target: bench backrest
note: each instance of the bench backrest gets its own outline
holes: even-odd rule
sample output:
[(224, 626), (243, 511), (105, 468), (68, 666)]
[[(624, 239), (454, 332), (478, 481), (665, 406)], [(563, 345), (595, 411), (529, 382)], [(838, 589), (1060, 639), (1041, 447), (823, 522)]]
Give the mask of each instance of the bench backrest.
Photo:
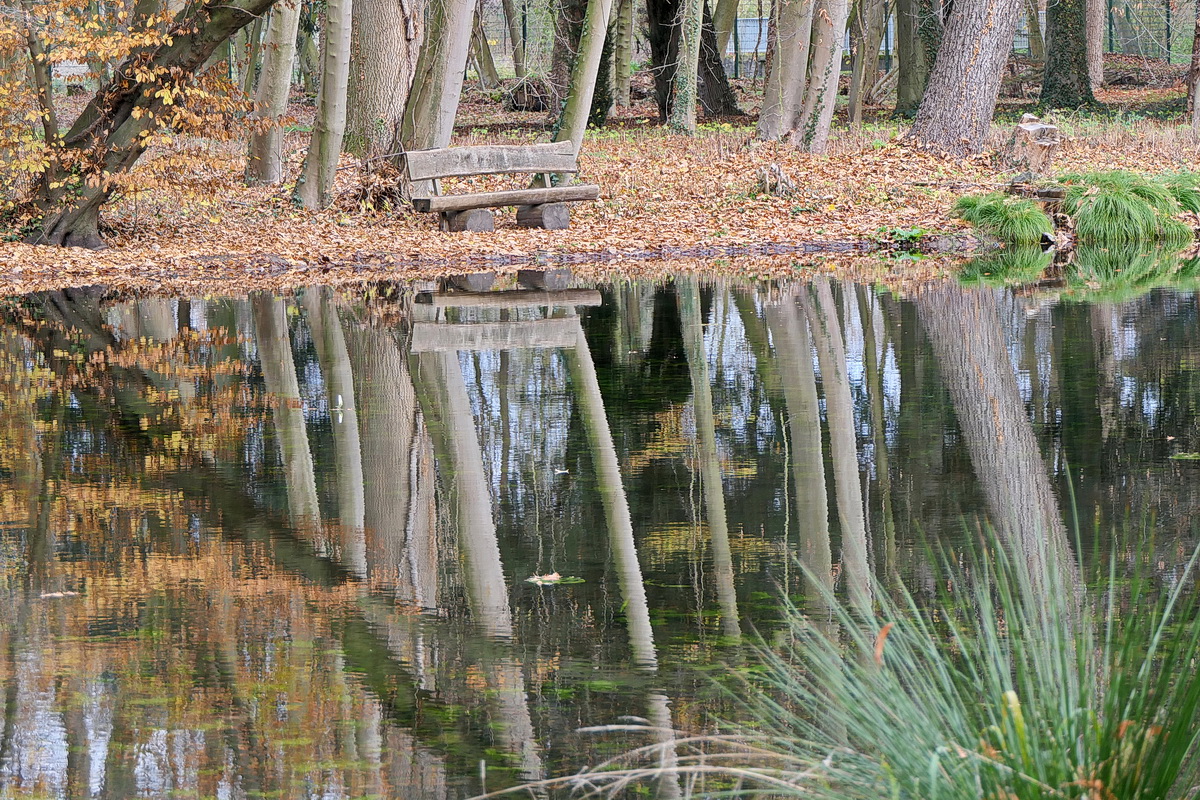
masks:
[(407, 152), (404, 157), (409, 179), (414, 181), (488, 174), (578, 173), (575, 147), (571, 141), (544, 144), (526, 145), (488, 145), (469, 147), (457, 147)]

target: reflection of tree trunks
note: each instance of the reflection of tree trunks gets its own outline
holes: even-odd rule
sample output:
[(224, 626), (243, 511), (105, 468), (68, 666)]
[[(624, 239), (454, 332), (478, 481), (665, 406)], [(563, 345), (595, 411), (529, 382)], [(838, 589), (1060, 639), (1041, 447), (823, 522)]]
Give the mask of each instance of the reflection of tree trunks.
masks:
[(1116, 354), (1115, 337), (1113, 331), (1115, 310), (1110, 304), (1096, 304), (1089, 307), (1098, 380), (1097, 395), (1103, 440), (1107, 442), (1117, 430), (1119, 405), (1119, 388), (1117, 384)]
[(861, 613), (869, 613), (872, 606), (864, 511), (857, 454), (856, 432), (843, 336), (830, 286), (826, 279), (818, 278), (814, 280), (815, 300), (806, 293), (801, 293), (801, 300), (810, 323), (820, 369), (825, 400), (842, 546), (842, 568), (850, 593), (851, 601)]
[(715, 422), (701, 314), (698, 282), (696, 278), (690, 277), (676, 282), (683, 335), (693, 390), (693, 404), (697, 437), (696, 452), (713, 552), (713, 564), (722, 614), (722, 630), (727, 636), (740, 637), (740, 627), (723, 487), (715, 430)]
[(895, 576), (896, 564), (896, 533), (892, 505), (892, 487), (886, 431), (881, 373), (878, 352), (879, 345), (887, 342), (877, 342), (877, 331), (884, 336), (883, 325), (876, 327), (876, 309), (870, 301), (871, 294), (865, 286), (858, 286), (857, 291), (864, 336), (864, 368), (870, 404), (871, 423), (876, 477), (880, 492), (883, 533), (882, 549), (883, 553), (880, 575), (889, 578)]
[(629, 506), (594, 364), (584, 332), (580, 325), (574, 350), (563, 350), (570, 370), (580, 413), (586, 428), (599, 489), (608, 525), (610, 547), (616, 563), (634, 661), (640, 666), (652, 669), (656, 667), (657, 661), (645, 588), (637, 552)]
[(670, 708), (669, 697), (652, 691), (647, 697), (648, 703), (647, 720), (654, 729), (654, 735), (660, 748), (660, 756), (658, 766), (662, 773), (657, 781), (657, 790), (656, 797), (660, 800), (676, 800), (683, 796), (678, 773), (678, 756), (675, 744), (676, 738)]
[(512, 624), (507, 588), (500, 557), (489, 484), (484, 467), (476, 426), (456, 352), (424, 353), (417, 356), (413, 377), (418, 397), (432, 436), (455, 513), (464, 571), (468, 602), (475, 619), (488, 635), (500, 638), (511, 638)]
[[(800, 534), (800, 561), (812, 577), (819, 579), (827, 589), (832, 580), (832, 557), (829, 537), (827, 493), (822, 449), (820, 415), (808, 328), (795, 304), (790, 302), (767, 307), (767, 320), (775, 347), (788, 415), (788, 427), (795, 497), (795, 513)], [(820, 587), (813, 586), (807, 599), (820, 603)]]
[(358, 415), (364, 480), (364, 522), (366, 534), (368, 570), (373, 582), (392, 587), (402, 600), (429, 609), (437, 605), (437, 552), (434, 534), (435, 508), (432, 446), (424, 432), (408, 364), (391, 333), (367, 326), (357, 325), (347, 329), (356, 401), (362, 412)]
[(1031, 576), (1046, 575), (1046, 554), (1053, 553), (1061, 565), (1069, 564), (1066, 531), (1019, 390), (1004, 340), (995, 292), (972, 292), (953, 284), (918, 294), (917, 309), (931, 343), (950, 396), (995, 528), (999, 534), (1027, 559)]
[(282, 465), (286, 483), (289, 509), (294, 524), (301, 529), (315, 530), (319, 524), (320, 515), (314, 469), (296, 371), (290, 344), (290, 338), (284, 301), (259, 293), (252, 298), (256, 340), (265, 387), (272, 398), (272, 415), (280, 448)]
[(368, 573), (364, 534), (364, 484), (357, 409), (352, 370), (342, 328), (329, 289), (314, 290), (305, 293), (304, 302), (315, 348), (324, 379), (334, 438), (338, 507), (341, 524), (341, 561), (362, 576)]

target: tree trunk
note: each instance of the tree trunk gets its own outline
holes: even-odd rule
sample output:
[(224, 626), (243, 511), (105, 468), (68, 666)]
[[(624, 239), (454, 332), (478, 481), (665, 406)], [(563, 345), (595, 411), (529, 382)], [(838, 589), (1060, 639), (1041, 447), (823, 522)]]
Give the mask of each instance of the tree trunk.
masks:
[(701, 30), (701, 49), (699, 65), (700, 77), (700, 98), (701, 106), (706, 117), (721, 116), (736, 116), (742, 114), (724, 68), (709, 9), (708, 0), (703, 0), (704, 23)]
[(404, 111), (400, 139), (404, 149), (413, 150), (447, 147), (451, 139), (467, 63), (475, 3), (471, 0), (445, 0), (432, 4), (429, 23), (414, 73), (413, 88)]
[(326, 0), (325, 36), (317, 111), (308, 151), (296, 187), (296, 196), (306, 208), (323, 208), (331, 204), (334, 184), (346, 124), (350, 52), (352, 9), (352, 0)]
[(806, 78), (815, 3), (808, 0), (776, 0), (773, 9), (775, 34), (764, 88), (764, 98), (757, 131), (758, 138), (765, 140), (779, 140), (793, 131), (798, 121)]
[(1187, 109), (1191, 116), (1191, 122), (1194, 131), (1200, 131), (1200, 116), (1197, 112), (1200, 104), (1196, 104), (1197, 90), (1200, 85), (1200, 0), (1196, 0), (1194, 15), (1194, 32), (1189, 71), (1187, 79)]
[(614, 73), (613, 92), (615, 105), (619, 107), (629, 107), (631, 96), (631, 74), (633, 47), (634, 13), (634, 0), (619, 0), (615, 30), (616, 40), (614, 44), (613, 69)]
[(554, 22), (554, 36), (550, 68), (547, 78), (552, 94), (552, 114), (558, 110), (571, 89), (572, 69), (576, 61), (588, 6), (588, 0), (556, 0), (557, 11)]
[(860, 0), (856, 5), (859, 46), (855, 52), (852, 64), (852, 75), (849, 93), (849, 120), (851, 124), (861, 124), (865, 97), (870, 88), (874, 85), (879, 65), (879, 49), (885, 34), (888, 12), (886, 0)]
[(908, 137), (923, 146), (958, 155), (979, 152), (985, 145), (999, 92), (1003, 71), (1011, 46), (1021, 6), (1020, 0), (956, 0), (934, 66), (927, 89)]
[(717, 0), (713, 10), (712, 19), (718, 53), (722, 56), (727, 50), (738, 18), (739, 0)]
[(497, 88), (500, 84), (500, 78), (482, 22), (481, 6), (477, 6), (472, 29), (471, 49), (481, 83), (484, 89), (489, 90)]
[(579, 44), (571, 75), (570, 90), (565, 107), (559, 121), (559, 129), (553, 141), (573, 141), (577, 154), (581, 147), (592, 105), (594, 91), (601, 64), (601, 57), (607, 33), (607, 25), (611, 11), (611, 0), (589, 0)]
[(929, 58), (919, 33), (919, 8), (917, 0), (896, 0), (896, 50), (898, 62), (896, 113), (900, 115), (910, 116), (915, 114), (923, 99), (929, 76)]
[(682, 0), (678, 52), (679, 61), (673, 77), (671, 94), (672, 100), (667, 124), (669, 128), (680, 133), (695, 134), (696, 128), (697, 75), (698, 71), (703, 8), (703, 0)]
[(361, 159), (374, 159), (391, 152), (405, 109), (423, 36), (424, 0), (356, 0), (351, 27), (351, 48), (345, 149)]
[(848, 0), (822, 0), (813, 19), (813, 45), (811, 69), (798, 127), (791, 133), (790, 140), (808, 152), (819, 153), (825, 151), (836, 103), (848, 9)]
[(37, 21), (28, 5), (28, 1), (24, 0), (25, 17), (28, 26), (25, 31), (26, 42), (29, 54), (29, 71), (36, 91), (41, 112), (41, 122), (43, 127), (44, 143), (52, 147), (58, 135), (58, 124), (53, 92), (52, 73), (45, 45), (39, 33), (35, 28)]
[(677, 68), (679, 41), (678, 28), (682, 0), (646, 0), (647, 18), (647, 32), (651, 53), (651, 68), (655, 85), (655, 97), (661, 123), (667, 123), (672, 107), (672, 89)]
[(1025, 0), (1025, 11), (1027, 22), (1030, 56), (1035, 61), (1044, 61), (1046, 57), (1045, 46), (1041, 24), (1039, 0)]
[(1086, 46), (1087, 50), (1088, 73), (1090, 82), (1090, 87), (1093, 92), (1104, 84), (1104, 41), (1106, 22), (1107, 0), (1087, 0)]
[(1042, 107), (1072, 109), (1095, 104), (1089, 72), (1087, 37), (1088, 28), (1087, 17), (1088, 7), (1092, 0), (1055, 0), (1047, 5), (1046, 58), (1040, 101)]
[[(525, 45), (519, 16), (514, 5), (514, 0), (502, 0), (502, 6), (508, 31), (512, 44), (512, 57), (516, 79), (522, 79), (526, 76), (525, 57)], [(522, 0), (523, 4), (529, 0)]]
[(248, 96), (253, 95), (259, 71), (259, 59), (260, 61), (264, 17), (260, 15), (254, 19), (254, 24), (248, 29), (248, 53), (245, 68), (245, 72), (242, 78), (242, 91)]
[[(40, 176), (34, 190), (34, 210), (41, 219), (40, 226), (28, 239), (30, 243), (104, 248), (98, 229), (100, 209), (116, 188), (106, 177), (129, 171), (145, 148), (144, 132), (154, 130), (160, 123), (147, 112), (166, 115), (164, 97), (155, 94), (162, 88), (186, 85), (217, 48), (237, 31), (271, 8), (275, 0), (229, 0), (198, 15), (187, 17), (177, 23), (170, 43), (134, 53), (117, 69), (111, 82), (98, 91), (67, 134), (52, 166)], [(78, 168), (84, 157), (99, 168), (80, 175)], [(150, 74), (152, 80), (140, 80)]]
[(315, 30), (310, 30), (310, 26), (315, 26), (315, 20), (305, 19), (304, 14), (314, 14), (307, 10), (301, 15), (300, 27), (300, 37), (296, 56), (301, 80), (301, 88), (304, 93), (309, 94), (319, 91), (320, 83), (320, 74), (322, 70), (322, 54), (317, 42), (318, 38)]
[(298, 2), (282, 2), (272, 8), (267, 27), (262, 69), (256, 90), (254, 117), (263, 127), (251, 136), (245, 176), (247, 183), (279, 184), (284, 180), (283, 140), (285, 135), (279, 120), (286, 114), (291, 84), (292, 70), (295, 56), (300, 7)]

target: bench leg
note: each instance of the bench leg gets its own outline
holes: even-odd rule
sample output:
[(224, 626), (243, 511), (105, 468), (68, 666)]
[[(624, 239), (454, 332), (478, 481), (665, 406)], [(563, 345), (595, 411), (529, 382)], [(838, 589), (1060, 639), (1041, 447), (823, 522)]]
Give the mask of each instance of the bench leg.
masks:
[(568, 206), (564, 203), (551, 203), (531, 206), (519, 206), (517, 212), (517, 221), (520, 226), (531, 228), (541, 228), (553, 230), (560, 230), (569, 228), (570, 215)]
[(487, 209), (472, 209), (458, 212), (442, 212), (442, 224), (443, 230), (454, 232), (470, 231), (475, 232), (485, 232), (494, 230), (494, 219), (491, 211)]

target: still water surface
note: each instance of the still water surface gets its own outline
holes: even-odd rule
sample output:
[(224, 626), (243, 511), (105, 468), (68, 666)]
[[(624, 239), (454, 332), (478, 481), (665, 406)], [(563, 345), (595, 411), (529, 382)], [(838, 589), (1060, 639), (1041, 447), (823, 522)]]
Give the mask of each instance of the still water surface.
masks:
[[(1085, 303), (1030, 291), (942, 286), (909, 299), (831, 279), (769, 285), (680, 279), (581, 286), (550, 295), (501, 284), (484, 295), (437, 287), (385, 286), (351, 296), (315, 288), (280, 297), (123, 300), (87, 290), (10, 299), (0, 315), (0, 610), (0, 797), (461, 797), (569, 772), (676, 730), (702, 732), (740, 713), (717, 679), (750, 667), (755, 637), (772, 638), (782, 591), (803, 604), (807, 586), (798, 558), (839, 593), (870, 603), (870, 576), (898, 576), (918, 590), (932, 580), (920, 536), (956, 547), (979, 519), (991, 519), (1012, 536), (1082, 527), (1083, 558), (1118, 525), (1153, 525), (1161, 577), (1169, 581), (1191, 550), (1200, 465), (1200, 312), (1196, 294), (1160, 290), (1118, 303)], [(661, 729), (658, 734), (578, 732), (633, 718)], [(541, 586), (526, 579), (556, 573), (566, 580)]]

